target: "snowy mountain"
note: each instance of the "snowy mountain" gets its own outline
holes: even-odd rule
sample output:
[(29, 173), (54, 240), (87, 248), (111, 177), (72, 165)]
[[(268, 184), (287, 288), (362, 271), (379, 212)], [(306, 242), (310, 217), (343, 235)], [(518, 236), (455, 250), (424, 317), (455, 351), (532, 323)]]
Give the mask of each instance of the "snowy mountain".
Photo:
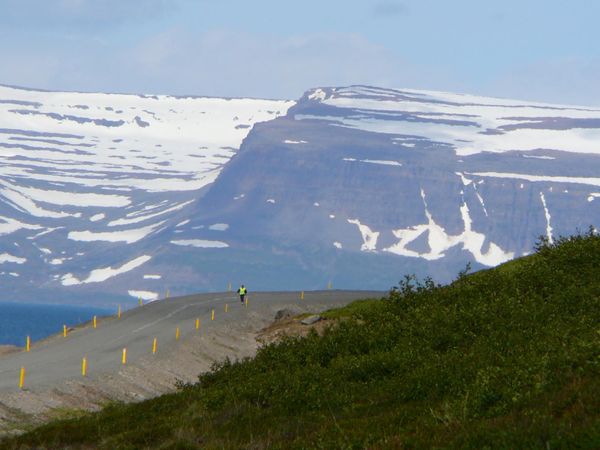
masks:
[(542, 104), (436, 92), (356, 87), (311, 89), (297, 102), (238, 99), (192, 98), (42, 92), (0, 87), (0, 278), (9, 299), (112, 303), (141, 296), (153, 300), (169, 289), (172, 294), (226, 289), (228, 282), (249, 284), (252, 289), (322, 289), (331, 280), (334, 287), (387, 289), (407, 273), (430, 274), (438, 281), (449, 280), (471, 260), (476, 268), (489, 267), (530, 252), (537, 237), (572, 233), (596, 223), (599, 217), (600, 173), (600, 109)]
[[(115, 295), (155, 297), (161, 276), (144, 270), (161, 248), (146, 248), (142, 243), (163, 230), (175, 227), (189, 216), (193, 204), (237, 151), (242, 141), (256, 122), (273, 119), (287, 111), (293, 102), (263, 100), (92, 94), (47, 92), (0, 87), (0, 280), (9, 298), (60, 301), (78, 301), (84, 292), (104, 300), (103, 293), (110, 292), (117, 275), (134, 271), (140, 282), (128, 281), (113, 291)], [(88, 290), (74, 288), (90, 285)]]
[[(560, 234), (571, 234), (598, 222), (600, 215), (596, 199), (600, 194), (600, 109), (550, 105), (434, 92), (354, 87), (311, 90), (281, 118), (256, 125), (234, 158), (198, 205), (197, 223), (223, 222), (233, 225), (221, 235), (235, 248), (251, 246), (261, 262), (278, 257), (279, 263), (272, 266), (276, 280), (302, 279), (302, 283), (324, 286), (328, 279), (334, 279), (334, 286), (362, 287), (391, 287), (404, 273), (431, 274), (436, 280), (449, 281), (471, 260), (475, 268), (489, 267), (532, 251), (533, 244), (541, 234), (551, 239)], [(245, 226), (235, 226), (241, 217)], [(210, 210), (208, 205), (222, 205)]]

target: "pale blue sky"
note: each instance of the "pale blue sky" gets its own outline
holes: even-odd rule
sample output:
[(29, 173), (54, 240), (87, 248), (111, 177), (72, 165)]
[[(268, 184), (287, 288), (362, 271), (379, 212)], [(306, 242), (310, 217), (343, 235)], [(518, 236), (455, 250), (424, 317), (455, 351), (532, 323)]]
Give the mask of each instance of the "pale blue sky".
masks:
[(91, 91), (297, 98), (310, 87), (355, 84), (432, 89), (555, 102), (600, 105), (600, 2), (593, 0), (372, 0), (305, 0), (301, 1), (263, 0), (0, 0), (0, 83), (50, 89)]

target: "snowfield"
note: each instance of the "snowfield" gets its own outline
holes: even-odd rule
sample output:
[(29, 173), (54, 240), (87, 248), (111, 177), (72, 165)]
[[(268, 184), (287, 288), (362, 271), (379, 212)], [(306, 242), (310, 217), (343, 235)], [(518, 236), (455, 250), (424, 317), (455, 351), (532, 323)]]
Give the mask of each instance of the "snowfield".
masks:
[(323, 87), (309, 90), (299, 101), (52, 92), (0, 87), (0, 278), (13, 297), (25, 292), (34, 300), (42, 290), (48, 301), (64, 300), (110, 302), (158, 299), (157, 292), (184, 293), (224, 289), (230, 282), (272, 288), (322, 289), (329, 278), (338, 287), (386, 289), (406, 272), (448, 281), (469, 262), (477, 269), (496, 265), (531, 252), (536, 238), (543, 236), (550, 242), (600, 222), (600, 108), (558, 105), (437, 92), (363, 86)]
[(300, 114), (295, 119), (329, 120), (335, 125), (379, 133), (417, 136), (453, 146), (458, 155), (471, 155), (484, 152), (529, 151), (545, 149), (577, 153), (600, 154), (600, 108), (580, 107), (499, 99), (442, 92), (405, 89), (398, 90), (355, 86), (346, 88), (334, 88), (327, 92), (317, 88), (308, 98), (352, 113), (345, 116), (332, 116), (328, 117)]
[[(110, 267), (86, 271), (81, 269), (88, 257), (82, 249), (94, 253), (107, 244), (121, 246), (136, 244), (162, 230), (178, 225), (182, 227), (190, 221), (172, 219), (186, 214), (203, 188), (214, 182), (227, 162), (234, 156), (254, 124), (284, 115), (294, 102), (269, 100), (103, 94), (93, 93), (49, 92), (0, 86), (0, 235), (22, 243), (21, 252), (28, 255), (27, 248), (42, 240), (47, 253), (64, 252), (60, 257), (44, 259), (53, 280), (67, 286), (101, 282), (139, 267), (127, 260), (129, 251), (124, 249), (111, 252)], [(0, 263), (27, 265), (29, 258), (2, 253)], [(64, 238), (78, 244), (65, 248)]]

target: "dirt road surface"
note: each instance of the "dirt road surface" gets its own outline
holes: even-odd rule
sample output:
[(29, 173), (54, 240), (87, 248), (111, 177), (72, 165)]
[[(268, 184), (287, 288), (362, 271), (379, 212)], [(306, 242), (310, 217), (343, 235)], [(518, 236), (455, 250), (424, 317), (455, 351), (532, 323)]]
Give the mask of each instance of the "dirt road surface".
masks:
[[(257, 338), (259, 332), (272, 323), (277, 312), (286, 309), (296, 313), (317, 312), (344, 305), (356, 299), (382, 297), (382, 292), (328, 290), (305, 292), (303, 300), (298, 292), (277, 292), (251, 293), (248, 297), (248, 305), (242, 304), (234, 293), (203, 294), (167, 299), (150, 303), (123, 313), (120, 319), (115, 316), (98, 319), (96, 329), (90, 323), (69, 332), (66, 338), (60, 334), (33, 344), (30, 352), (21, 351), (0, 355), (0, 434), (20, 433), (26, 426), (79, 410), (97, 411), (108, 401), (138, 401), (173, 391), (177, 381), (193, 382), (215, 362), (227, 358), (235, 359), (254, 355), (259, 345)], [(20, 370), (25, 367), (24, 387), (19, 389)], [(87, 363), (86, 377), (82, 376), (82, 360), (85, 356)], [(127, 364), (122, 364), (123, 348), (127, 350)], [(151, 353), (155, 337), (157, 342), (156, 353)], [(201, 326), (196, 330), (196, 318)], [(214, 320), (210, 319), (214, 310)]]

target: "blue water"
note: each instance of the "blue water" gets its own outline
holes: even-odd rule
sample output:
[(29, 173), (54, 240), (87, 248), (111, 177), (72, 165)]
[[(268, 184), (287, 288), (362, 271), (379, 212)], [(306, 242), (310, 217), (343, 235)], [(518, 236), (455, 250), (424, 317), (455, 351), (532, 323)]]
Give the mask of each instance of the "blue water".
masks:
[(11, 345), (24, 346), (28, 334), (33, 342), (42, 339), (54, 334), (62, 332), (63, 324), (74, 326), (91, 320), (94, 315), (100, 316), (113, 314), (114, 311), (96, 308), (60, 305), (9, 303), (1, 303), (0, 304), (0, 345)]

